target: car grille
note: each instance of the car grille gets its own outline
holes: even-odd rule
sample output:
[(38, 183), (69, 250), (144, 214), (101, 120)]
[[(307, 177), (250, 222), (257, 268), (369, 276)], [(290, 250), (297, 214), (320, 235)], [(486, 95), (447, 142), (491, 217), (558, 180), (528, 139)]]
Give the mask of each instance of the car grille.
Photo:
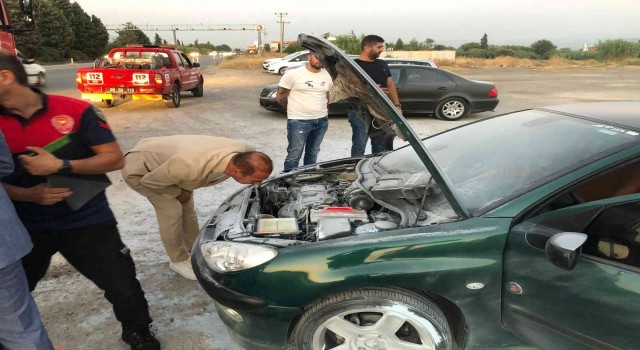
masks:
[(272, 91), (271, 89), (266, 88), (262, 90), (260, 94), (260, 97), (265, 97), (269, 95)]

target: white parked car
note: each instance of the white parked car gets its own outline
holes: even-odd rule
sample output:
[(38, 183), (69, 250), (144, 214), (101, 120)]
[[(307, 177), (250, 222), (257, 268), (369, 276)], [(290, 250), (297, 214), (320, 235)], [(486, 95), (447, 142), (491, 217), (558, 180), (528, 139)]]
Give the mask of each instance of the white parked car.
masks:
[(24, 67), (26, 71), (28, 78), (28, 84), (32, 86), (37, 86), (41, 87), (46, 85), (46, 71), (44, 67), (39, 64), (35, 63), (34, 59), (26, 58), (20, 51), (16, 50), (17, 57)]
[(277, 58), (265, 60), (263, 63), (263, 69), (271, 73), (283, 75), (286, 71), (288, 69), (296, 68), (304, 66), (307, 64), (307, 56), (309, 52), (308, 50), (296, 52), (282, 58)]

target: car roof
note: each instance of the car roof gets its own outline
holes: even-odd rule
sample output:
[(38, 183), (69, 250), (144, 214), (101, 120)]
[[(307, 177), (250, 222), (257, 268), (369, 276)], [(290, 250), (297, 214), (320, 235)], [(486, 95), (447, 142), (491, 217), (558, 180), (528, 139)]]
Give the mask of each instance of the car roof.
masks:
[(600, 102), (593, 102), (559, 105), (537, 108), (538, 109), (552, 111), (565, 114), (568, 114), (609, 124), (614, 124), (637, 131), (640, 130), (640, 118), (638, 118), (640, 109), (640, 101), (604, 101)]

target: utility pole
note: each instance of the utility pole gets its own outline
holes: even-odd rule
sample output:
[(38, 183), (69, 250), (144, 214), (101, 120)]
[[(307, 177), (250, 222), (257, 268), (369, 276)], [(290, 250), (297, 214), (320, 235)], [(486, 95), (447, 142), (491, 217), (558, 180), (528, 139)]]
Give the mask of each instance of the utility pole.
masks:
[(289, 23), (291, 22), (286, 22), (283, 20), (284, 16), (288, 16), (288, 13), (279, 12), (274, 14), (279, 17), (279, 21), (276, 22), (280, 24), (280, 52), (283, 52), (284, 46), (284, 25), (285, 23)]

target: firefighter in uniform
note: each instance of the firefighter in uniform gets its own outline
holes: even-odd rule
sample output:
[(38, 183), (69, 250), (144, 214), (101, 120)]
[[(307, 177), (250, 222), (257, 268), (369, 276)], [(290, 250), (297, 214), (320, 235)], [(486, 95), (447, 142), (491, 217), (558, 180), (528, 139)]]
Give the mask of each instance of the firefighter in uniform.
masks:
[[(133, 349), (145, 350), (160, 349), (160, 344), (149, 329), (152, 321), (144, 294), (136, 275), (135, 265), (128, 249), (121, 240), (115, 219), (110, 209), (103, 189), (74, 211), (65, 199), (72, 196), (73, 183), (66, 188), (47, 187), (47, 175), (57, 174), (69, 178), (86, 176), (108, 182), (105, 173), (119, 169), (123, 166), (123, 155), (114, 136), (100, 111), (86, 102), (66, 97), (46, 94), (28, 87), (25, 70), (16, 57), (0, 52), (0, 126), (14, 159), (15, 169), (12, 174), (2, 179), (2, 184), (12, 200), (19, 216), (31, 237), (34, 247), (22, 260), (30, 290), (34, 289), (49, 267), (51, 257), (59, 251), (70, 264), (102, 290), (113, 307), (115, 315), (122, 325), (122, 338)], [(65, 144), (67, 158), (62, 159), (42, 148), (57, 141)]]

